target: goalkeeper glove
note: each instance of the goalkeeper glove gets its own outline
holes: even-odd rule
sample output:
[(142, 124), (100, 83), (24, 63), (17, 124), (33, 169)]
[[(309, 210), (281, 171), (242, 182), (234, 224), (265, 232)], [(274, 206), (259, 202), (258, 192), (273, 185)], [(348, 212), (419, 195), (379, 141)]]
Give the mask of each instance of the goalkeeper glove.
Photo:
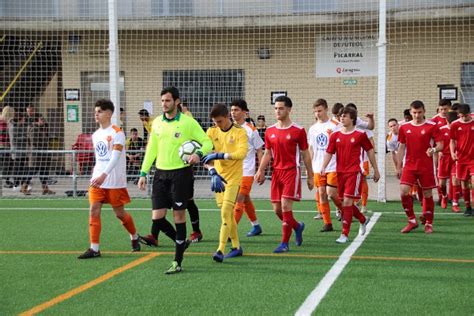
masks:
[(227, 158), (225, 158), (226, 154), (224, 153), (212, 153), (210, 154), (209, 154), (203, 158), (203, 162), (204, 164), (208, 164), (210, 161), (217, 160), (222, 160)]
[(215, 169), (216, 168), (212, 168), (209, 170), (209, 174), (211, 177), (211, 191), (218, 193), (226, 191), (225, 190), (225, 183), (227, 183), (225, 179), (220, 175), (219, 175)]

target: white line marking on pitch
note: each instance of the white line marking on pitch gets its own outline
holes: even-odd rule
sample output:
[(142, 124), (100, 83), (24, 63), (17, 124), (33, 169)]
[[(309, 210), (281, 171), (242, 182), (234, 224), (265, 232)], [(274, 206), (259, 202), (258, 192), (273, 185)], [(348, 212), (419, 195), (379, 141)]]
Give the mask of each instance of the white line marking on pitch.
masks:
[(306, 299), (304, 302), (296, 312), (295, 315), (299, 316), (310, 315), (315, 311), (319, 304), (347, 265), (350, 261), (351, 258), (369, 234), (371, 230), (381, 215), (381, 213), (377, 212), (372, 216), (367, 228), (366, 234), (363, 236), (358, 235), (344, 251), (336, 262)]

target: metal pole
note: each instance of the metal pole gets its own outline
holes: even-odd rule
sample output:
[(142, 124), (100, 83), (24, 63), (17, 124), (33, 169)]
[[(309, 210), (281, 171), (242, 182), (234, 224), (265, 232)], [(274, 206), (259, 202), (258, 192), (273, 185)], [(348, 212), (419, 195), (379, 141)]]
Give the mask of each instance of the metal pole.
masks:
[(377, 46), (378, 46), (378, 94), (377, 117), (378, 126), (377, 135), (377, 161), (381, 176), (381, 177), (378, 183), (378, 188), (377, 201), (382, 202), (386, 202), (386, 170), (385, 166), (386, 148), (385, 127), (386, 117), (385, 113), (386, 103), (386, 47), (387, 43), (386, 38), (386, 0), (380, 0), (379, 5), (379, 38)]
[(112, 117), (112, 123), (117, 125), (119, 120), (120, 102), (120, 97), (119, 74), (120, 70), (119, 63), (118, 32), (118, 24), (116, 0), (108, 0), (109, 26), (109, 69), (110, 99), (113, 103), (115, 107), (115, 110)]

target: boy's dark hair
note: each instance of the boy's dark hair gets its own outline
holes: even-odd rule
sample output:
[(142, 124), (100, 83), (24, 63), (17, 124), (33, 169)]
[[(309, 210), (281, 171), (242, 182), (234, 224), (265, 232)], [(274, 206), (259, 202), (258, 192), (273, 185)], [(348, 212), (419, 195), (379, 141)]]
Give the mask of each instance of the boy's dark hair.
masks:
[(446, 99), (440, 99), (438, 105), (439, 106), (445, 106), (447, 105), (451, 107), (451, 101)]
[(176, 87), (166, 87), (161, 91), (160, 96), (162, 96), (168, 93), (170, 93), (172, 96), (173, 100), (176, 100), (180, 98), (179, 91)]
[(470, 107), (469, 104), (464, 103), (460, 103), (462, 104), (459, 104), (458, 109), (458, 113), (465, 115), (467, 115), (471, 113)]
[(456, 111), (457, 113), (460, 103), (455, 103), (453, 104), (452, 105), (450, 110), (452, 111)]
[(142, 109), (137, 113), (141, 116), (149, 117), (149, 113), (148, 110), (144, 109)]
[(354, 108), (346, 106), (346, 107), (343, 108), (341, 112), (341, 116), (343, 114), (348, 114), (352, 120), (355, 127), (357, 119), (357, 112)]
[(216, 103), (212, 108), (209, 115), (211, 119), (214, 118), (222, 116), (223, 117), (228, 117), (229, 113), (229, 111), (227, 107), (224, 103)]
[(242, 111), (247, 112), (249, 111), (247, 103), (244, 99), (235, 99), (231, 101), (231, 106), (235, 106), (239, 107)]
[(123, 107), (120, 107), (120, 112), (124, 112), (125, 111)]
[(342, 103), (335, 103), (332, 108), (331, 110), (332, 114), (336, 116), (339, 115), (340, 110), (345, 107), (344, 106)]
[(393, 121), (397, 123), (398, 123), (398, 120), (394, 118), (390, 118), (387, 122), (387, 124), (388, 124)]
[(319, 99), (318, 99), (314, 102), (313, 107), (314, 108), (318, 106), (322, 106), (323, 108), (328, 109), (328, 105), (326, 100), (321, 98)]
[(111, 100), (107, 99), (100, 99), (96, 101), (95, 106), (95, 107), (99, 107), (101, 110), (106, 111), (104, 110), (109, 110), (113, 112), (114, 112), (114, 105)]
[(257, 120), (261, 120), (265, 121), (265, 116), (263, 115), (258, 115)]
[(292, 101), (289, 97), (285, 96), (281, 95), (283, 96), (279, 96), (275, 99), (275, 103), (278, 102), (283, 102), (285, 103), (285, 107), (293, 108), (292, 107)]
[(403, 111), (403, 115), (404, 117), (409, 116), (411, 117), (410, 109), (406, 109)]
[(345, 106), (348, 107), (355, 109), (354, 110), (358, 111), (357, 106), (353, 103), (349, 103)]
[(131, 128), (130, 132), (137, 132), (139, 131), (135, 128)]
[(458, 119), (458, 113), (454, 111), (449, 111), (447, 114), (447, 119), (448, 123), (452, 123), (454, 121)]
[(410, 105), (410, 108), (417, 109), (423, 109), (424, 111), (425, 107), (423, 102), (419, 100), (417, 100), (413, 101)]

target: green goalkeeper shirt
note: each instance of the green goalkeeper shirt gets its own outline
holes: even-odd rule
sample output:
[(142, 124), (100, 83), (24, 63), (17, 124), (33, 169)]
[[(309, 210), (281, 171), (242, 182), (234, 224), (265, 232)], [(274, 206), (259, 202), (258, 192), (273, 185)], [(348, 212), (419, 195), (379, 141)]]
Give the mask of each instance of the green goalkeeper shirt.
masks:
[(165, 115), (155, 118), (153, 122), (141, 169), (141, 174), (147, 174), (156, 159), (156, 168), (162, 170), (175, 170), (190, 166), (182, 161), (179, 155), (179, 147), (185, 142), (189, 140), (195, 140), (201, 144), (200, 152), (205, 155), (211, 151), (213, 147), (212, 142), (195, 119), (179, 113), (172, 119), (167, 119)]

